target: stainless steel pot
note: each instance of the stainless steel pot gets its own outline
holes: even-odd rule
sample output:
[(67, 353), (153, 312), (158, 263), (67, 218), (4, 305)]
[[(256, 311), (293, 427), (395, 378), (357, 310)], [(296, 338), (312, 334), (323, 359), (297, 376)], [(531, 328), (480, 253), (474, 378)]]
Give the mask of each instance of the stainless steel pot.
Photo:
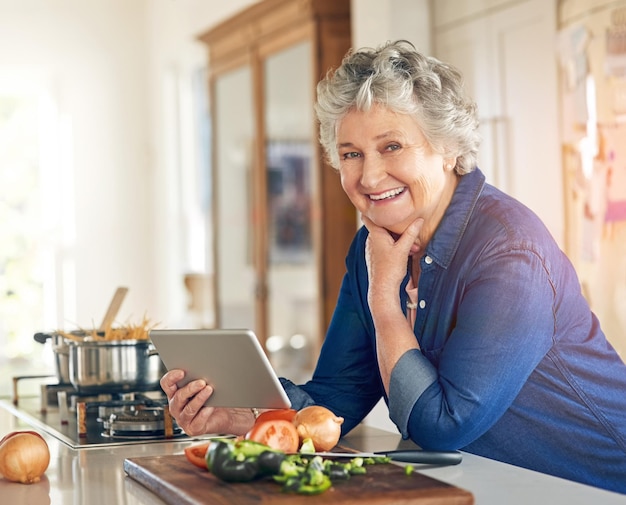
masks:
[(60, 335), (54, 335), (52, 339), (52, 348), (55, 360), (55, 371), (59, 384), (70, 384), (69, 363), (69, 342)]
[(150, 341), (138, 340), (120, 340), (116, 341), (97, 341), (69, 342), (69, 378), (72, 385), (80, 392), (106, 392), (145, 391), (158, 389), (160, 379), (166, 370), (158, 354)]
[(70, 384), (69, 363), (69, 341), (61, 335), (54, 333), (37, 333), (33, 336), (35, 340), (43, 344), (49, 339), (50, 339), (54, 356), (54, 362), (55, 374), (59, 384)]

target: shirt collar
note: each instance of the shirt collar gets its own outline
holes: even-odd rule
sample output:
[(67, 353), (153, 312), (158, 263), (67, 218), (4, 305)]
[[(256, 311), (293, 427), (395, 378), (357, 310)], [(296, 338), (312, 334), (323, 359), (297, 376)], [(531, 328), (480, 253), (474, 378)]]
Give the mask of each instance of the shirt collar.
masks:
[(426, 254), (444, 268), (448, 267), (456, 252), (459, 243), (469, 221), (471, 215), (485, 184), (485, 175), (477, 168), (470, 173), (461, 176), (449, 205), (442, 219), (426, 249)]

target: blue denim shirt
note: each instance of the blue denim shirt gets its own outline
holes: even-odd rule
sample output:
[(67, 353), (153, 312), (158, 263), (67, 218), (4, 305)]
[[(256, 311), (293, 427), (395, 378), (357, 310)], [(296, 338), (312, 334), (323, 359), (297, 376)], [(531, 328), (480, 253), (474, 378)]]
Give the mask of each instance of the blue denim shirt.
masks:
[[(479, 169), (462, 177), (449, 207), (420, 260), (419, 297), (414, 331), (421, 350), (404, 353), (392, 372), (389, 394), (386, 398), (378, 369), (374, 327), (367, 301), (368, 278), (364, 252), (367, 230), (363, 227), (355, 237), (346, 260), (347, 271), (341, 287), (338, 302), (311, 381), (300, 387), (283, 378), (282, 382), (296, 409), (317, 402), (344, 417), (344, 434), (361, 421), (382, 396), (388, 402), (390, 417), (403, 435), (426, 449), (443, 450), (458, 449), (550, 474), (626, 493), (626, 366), (607, 341), (596, 318), (585, 301), (574, 269), (535, 213), (487, 183)], [(399, 294), (399, 303), (406, 306), (408, 274)]]

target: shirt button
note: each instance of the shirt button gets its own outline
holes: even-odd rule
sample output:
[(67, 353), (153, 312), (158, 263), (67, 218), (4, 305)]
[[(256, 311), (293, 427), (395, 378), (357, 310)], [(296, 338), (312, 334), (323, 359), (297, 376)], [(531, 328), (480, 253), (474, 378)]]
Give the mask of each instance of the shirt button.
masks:
[(420, 308), (423, 309), (425, 308), (426, 304), (425, 300), (420, 300), (419, 305)]
[(430, 265), (433, 261), (433, 260), (430, 256), (426, 256), (424, 259), (425, 263)]

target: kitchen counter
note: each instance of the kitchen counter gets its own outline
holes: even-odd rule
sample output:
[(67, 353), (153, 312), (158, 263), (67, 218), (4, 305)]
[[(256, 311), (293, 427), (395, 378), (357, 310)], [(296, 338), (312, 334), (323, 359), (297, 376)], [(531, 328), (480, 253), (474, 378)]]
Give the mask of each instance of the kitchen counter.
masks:
[[(163, 501), (140, 484), (126, 476), (123, 470), (124, 458), (135, 457), (181, 454), (186, 446), (200, 442), (186, 440), (100, 448), (74, 449), (46, 433), (42, 433), (49, 445), (51, 454), (50, 466), (40, 483), (29, 485), (12, 483), (0, 478), (0, 494), (3, 503), (27, 503), (31, 505), (51, 504), (132, 505), (163, 505)], [(416, 467), (417, 470), (429, 476), (465, 489), (473, 493), (477, 505), (551, 504), (586, 505), (591, 503), (595, 505), (626, 504), (626, 496), (612, 493), (497, 462), (465, 453), (463, 461), (459, 466), (445, 467)], [(372, 451), (414, 447), (410, 442), (400, 440), (399, 435), (367, 426), (359, 426), (341, 441), (343, 445), (359, 450)], [(0, 436), (11, 431), (33, 429), (23, 420), (13, 415), (9, 410), (10, 400), (0, 400)]]

